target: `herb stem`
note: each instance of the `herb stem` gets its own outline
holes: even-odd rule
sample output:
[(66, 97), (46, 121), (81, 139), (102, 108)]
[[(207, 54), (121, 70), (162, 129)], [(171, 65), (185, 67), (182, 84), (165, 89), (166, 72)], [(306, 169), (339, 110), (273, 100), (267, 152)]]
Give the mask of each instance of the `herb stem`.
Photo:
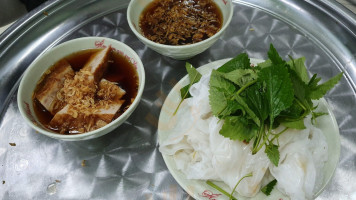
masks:
[(288, 127), (286, 127), (286, 128), (277, 134), (275, 135), (274, 136), (270, 142), (273, 142), (275, 138), (276, 139), (277, 138), (287, 130), (288, 130)]
[(256, 140), (258, 141), (254, 143), (254, 147), (252, 153), (253, 154), (257, 153), (260, 148), (259, 147), (260, 142), (264, 133), (264, 125), (265, 124), (261, 123), (259, 132), (258, 136)]
[[(260, 144), (257, 148), (255, 152), (256, 153), (261, 149), (268, 139), (270, 134), (272, 134), (272, 133), (270, 130), (264, 139), (262, 143), (263, 144)], [(271, 138), (273, 139), (268, 142), (271, 143), (282, 134), (289, 128), (287, 126), (286, 128), (277, 134), (275, 134), (273, 138)]]
[(242, 87), (237, 91), (236, 95), (238, 95), (242, 92), (248, 87), (252, 85), (257, 82), (257, 79), (256, 79), (252, 81), (251, 81)]
[[(215, 184), (209, 180), (205, 182), (207, 183), (207, 184), (217, 190), (222, 193), (228, 197), (230, 197), (230, 194)], [(238, 200), (234, 197), (232, 197), (233, 200)]]
[(308, 108), (304, 108), (306, 107), (301, 103), (299, 99), (295, 98), (296, 102), (298, 103), (301, 108), (302, 106), (302, 108), (305, 112), (307, 109)]
[(176, 115), (177, 112), (180, 106), (183, 101), (184, 100), (181, 100), (178, 105), (173, 114), (173, 116)]
[(265, 144), (268, 138), (269, 134), (267, 134), (264, 138), (263, 142), (258, 146), (255, 153), (257, 153)]
[(229, 200), (233, 200), (232, 199), (233, 196), (232, 196), (234, 192), (239, 184), (244, 178), (251, 177), (253, 175), (251, 171), (250, 173), (242, 177), (237, 183), (233, 189), (230, 195)]

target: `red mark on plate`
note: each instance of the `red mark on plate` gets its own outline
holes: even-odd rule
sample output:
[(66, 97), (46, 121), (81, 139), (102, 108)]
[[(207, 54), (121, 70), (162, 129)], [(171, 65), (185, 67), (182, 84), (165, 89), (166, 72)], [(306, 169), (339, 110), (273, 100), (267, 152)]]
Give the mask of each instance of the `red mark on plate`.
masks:
[(222, 0), (225, 5), (227, 4), (227, 0)]
[(219, 197), (221, 194), (215, 194), (212, 192), (208, 190), (206, 190), (202, 193), (202, 197), (205, 197), (209, 199), (210, 200), (217, 200), (215, 198)]

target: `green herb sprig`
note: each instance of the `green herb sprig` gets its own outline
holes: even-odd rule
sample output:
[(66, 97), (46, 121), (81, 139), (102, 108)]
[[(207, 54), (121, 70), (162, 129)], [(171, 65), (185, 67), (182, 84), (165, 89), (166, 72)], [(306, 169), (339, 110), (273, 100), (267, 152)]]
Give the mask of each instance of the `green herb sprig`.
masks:
[(189, 92), (190, 87), (195, 83), (199, 82), (202, 76), (191, 64), (187, 62), (185, 66), (188, 73), (189, 78), (190, 82), (189, 84), (184, 87), (180, 89), (181, 99), (181, 100), (178, 105), (174, 113), (172, 114), (174, 115), (176, 114), (180, 106), (184, 99), (192, 97), (191, 96)]
[[(292, 59), (288, 63), (282, 59), (271, 43), (268, 53), (268, 60), (260, 64), (256, 67), (251, 68), (247, 54), (242, 53), (216, 70), (213, 70), (210, 80), (209, 100), (213, 114), (224, 121), (220, 134), (233, 140), (238, 140), (246, 142), (253, 140), (252, 154), (255, 154), (265, 146), (265, 152), (272, 163), (276, 166), (278, 166), (280, 156), (278, 148), (278, 137), (289, 128), (300, 129), (305, 129), (304, 118), (312, 112), (313, 119), (323, 114), (315, 113), (312, 101), (322, 98), (342, 77), (342, 73), (339, 74), (322, 84), (318, 84), (321, 79), (315, 75), (309, 80), (307, 70), (304, 64), (305, 58)], [(274, 134), (272, 130), (281, 124), (287, 127), (282, 132)], [(231, 76), (232, 73), (238, 73), (242, 76)]]
[(237, 187), (243, 179), (250, 177), (254, 176), (253, 175), (253, 173), (251, 172), (247, 174), (238, 180), (238, 181), (234, 187), (231, 193), (230, 194), (224, 190), (223, 189), (212, 182), (210, 180), (206, 181), (207, 184), (215, 189), (219, 191), (228, 197), (229, 197), (229, 200), (236, 200), (238, 199), (234, 197), (233, 194), (235, 191)]
[[(299, 129), (305, 129), (304, 119), (307, 115), (312, 114), (312, 122), (314, 123), (316, 118), (325, 114), (314, 112), (316, 108), (313, 104), (311, 100), (317, 100), (321, 98), (331, 89), (337, 84), (344, 74), (340, 73), (324, 83), (318, 84), (321, 80), (315, 73), (310, 80), (304, 63), (305, 57), (294, 59), (290, 56), (290, 61), (287, 62), (282, 59), (272, 44), (267, 54), (269, 59), (253, 68), (246, 53), (242, 53), (229, 61), (217, 69), (212, 71), (209, 84), (209, 101), (213, 115), (222, 120), (224, 123), (219, 133), (223, 136), (231, 139), (246, 142), (253, 141), (252, 153), (255, 154), (265, 146), (265, 152), (272, 163), (278, 167), (280, 157), (279, 150), (278, 139), (288, 128)], [(189, 96), (189, 87), (200, 80), (201, 76), (189, 63), (186, 66), (190, 79), (190, 84), (181, 89), (181, 93), (182, 101)], [(274, 134), (272, 130), (282, 124), (286, 128), (282, 131)]]

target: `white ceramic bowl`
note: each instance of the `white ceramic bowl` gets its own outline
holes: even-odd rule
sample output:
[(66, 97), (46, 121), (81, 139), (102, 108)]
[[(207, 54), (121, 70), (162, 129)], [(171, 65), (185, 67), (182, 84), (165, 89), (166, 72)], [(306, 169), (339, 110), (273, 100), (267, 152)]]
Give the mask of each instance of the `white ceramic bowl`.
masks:
[[(118, 41), (109, 38), (97, 37), (85, 37), (72, 40), (61, 44), (47, 51), (42, 55), (35, 59), (27, 69), (24, 74), (19, 87), (17, 98), (20, 112), (28, 124), (38, 132), (53, 138), (71, 141), (92, 139), (103, 135), (115, 129), (127, 119), (133, 112), (139, 103), (144, 88), (145, 80), (145, 74), (143, 65), (138, 55), (128, 46)], [(56, 133), (44, 127), (39, 121), (34, 112), (32, 96), (37, 83), (42, 76), (43, 73), (56, 62), (62, 58), (81, 50), (99, 48), (104, 48), (109, 45), (110, 45), (120, 53), (124, 54), (136, 67), (139, 78), (139, 86), (137, 95), (135, 99), (128, 109), (123, 114), (113, 121), (105, 126), (96, 130), (85, 133), (74, 135), (64, 135)]]
[(223, 18), (223, 23), (222, 27), (216, 34), (209, 38), (200, 42), (192, 44), (175, 46), (176, 45), (166, 45), (157, 43), (152, 41), (148, 39), (143, 36), (139, 26), (139, 19), (141, 14), (144, 9), (152, 0), (131, 0), (127, 12), (127, 17), (128, 23), (130, 27), (133, 32), (138, 38), (141, 41), (150, 48), (157, 52), (161, 54), (175, 59), (182, 60), (190, 58), (204, 51), (214, 44), (220, 37), (226, 29), (230, 23), (232, 18), (233, 12), (233, 6), (231, 0), (214, 0), (222, 12)]

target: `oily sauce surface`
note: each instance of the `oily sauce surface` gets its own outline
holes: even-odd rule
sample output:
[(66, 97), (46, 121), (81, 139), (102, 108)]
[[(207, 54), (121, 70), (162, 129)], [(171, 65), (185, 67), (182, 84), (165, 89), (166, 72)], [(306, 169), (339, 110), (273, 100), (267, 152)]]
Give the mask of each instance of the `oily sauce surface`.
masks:
[[(122, 98), (125, 102), (117, 113), (113, 120), (118, 117), (127, 110), (135, 98), (137, 94), (139, 81), (137, 72), (133, 64), (127, 60), (124, 56), (115, 51), (112, 51), (108, 63), (108, 67), (106, 72), (103, 77), (105, 79), (109, 81), (114, 82), (119, 86), (127, 92)], [(98, 49), (90, 49), (86, 50), (83, 50), (72, 54), (64, 58), (64, 59), (68, 61), (74, 71), (79, 71), (85, 64), (92, 54), (100, 50)], [(45, 126), (54, 131), (58, 131), (51, 128), (49, 124), (53, 116), (50, 112), (45, 109), (39, 101), (35, 98), (33, 98), (34, 111), (40, 122)], [(36, 86), (35, 94), (39, 87), (42, 87), (41, 83)], [(52, 67), (55, 67), (55, 63)]]
[(220, 8), (211, 0), (154, 0), (145, 8), (140, 17), (139, 25), (145, 37), (155, 42), (170, 45), (185, 45), (199, 42), (212, 36), (221, 29), (223, 22), (222, 14)]

